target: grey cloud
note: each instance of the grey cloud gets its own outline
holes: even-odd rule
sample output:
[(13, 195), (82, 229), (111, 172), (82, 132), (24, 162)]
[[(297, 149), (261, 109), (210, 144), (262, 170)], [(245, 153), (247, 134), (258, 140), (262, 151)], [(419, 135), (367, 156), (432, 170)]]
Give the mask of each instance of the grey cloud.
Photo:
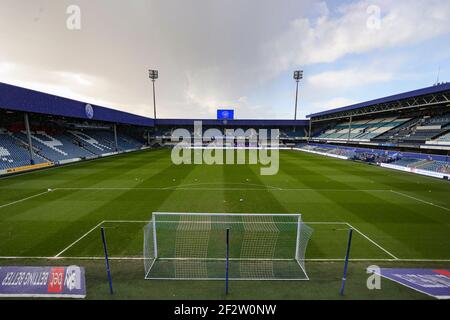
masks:
[[(284, 113), (271, 106), (254, 104), (251, 93), (265, 86), (281, 72), (302, 65), (333, 61), (351, 53), (365, 52), (384, 46), (385, 41), (392, 46), (409, 42), (416, 33), (415, 26), (409, 19), (417, 19), (424, 1), (408, 1), (414, 12), (405, 14), (397, 19), (406, 24), (404, 30), (387, 18), (398, 35), (394, 40), (386, 38), (387, 31), (370, 42), (364, 32), (358, 33), (354, 26), (364, 20), (366, 1), (352, 3), (335, 17), (325, 2), (312, 0), (227, 0), (169, 0), (165, 1), (135, 0), (69, 0), (0, 0), (0, 65), (7, 63), (15, 67), (0, 69), (0, 81), (24, 84), (33, 88), (44, 88), (48, 91), (90, 101), (100, 101), (112, 107), (152, 117), (151, 85), (147, 77), (147, 68), (157, 68), (160, 72), (157, 88), (158, 115), (164, 117), (214, 117), (215, 107), (229, 105), (236, 108), (240, 117), (278, 117)], [(448, 32), (448, 26), (442, 24), (442, 13), (427, 7), (425, 16), (431, 24), (421, 30), (417, 41)], [(82, 15), (82, 30), (72, 31), (66, 29), (66, 7), (73, 4), (80, 6)], [(398, 15), (407, 2), (380, 0), (382, 6)], [(448, 4), (439, 10), (448, 13)]]

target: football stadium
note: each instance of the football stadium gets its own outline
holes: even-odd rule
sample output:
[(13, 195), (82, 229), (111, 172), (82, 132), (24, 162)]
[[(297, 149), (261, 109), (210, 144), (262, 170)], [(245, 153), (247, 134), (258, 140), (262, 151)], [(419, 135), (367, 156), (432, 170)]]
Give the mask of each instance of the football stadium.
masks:
[(310, 76), (299, 67), (289, 71), (290, 86), (296, 84), (295, 117), (282, 119), (275, 116), (241, 116), (242, 109), (217, 105), (208, 111), (209, 117), (188, 116), (180, 108), (179, 117), (165, 116), (164, 105), (157, 109), (159, 84), (164, 71), (144, 68), (149, 94), (148, 115), (96, 103), (94, 99), (78, 99), (49, 90), (39, 90), (5, 80), (0, 85), (0, 299), (35, 298), (68, 298), (102, 300), (413, 300), (450, 299), (450, 83), (442, 82), (378, 95), (369, 94), (360, 102), (306, 109), (314, 112), (302, 114), (302, 85)]
[[(426, 295), (394, 282), (383, 282), (382, 290), (367, 289), (368, 267), (446, 270), (450, 263), (449, 201), (450, 151), (450, 85), (444, 84), (310, 115), (308, 120), (170, 119), (152, 119), (1, 83), (0, 87), (1, 123), (0, 145), (1, 157), (0, 249), (2, 265), (79, 265), (85, 267), (88, 298), (99, 299), (108, 298), (109, 293), (101, 231), (105, 234), (115, 299), (223, 299), (226, 261), (226, 229), (230, 229), (230, 299), (343, 299), (339, 294), (348, 241), (349, 229), (353, 230), (345, 299), (427, 299)], [(174, 131), (181, 128), (192, 134), (192, 144), (180, 150), (190, 156), (210, 150), (218, 154), (227, 147), (235, 157), (241, 150), (246, 159), (254, 149), (279, 154), (279, 172), (274, 175), (260, 175), (262, 164), (192, 163), (173, 164), (171, 154), (176, 149)], [(252, 132), (246, 129), (278, 131), (277, 146), (253, 144)], [(227, 131), (235, 127), (243, 128), (243, 135), (235, 135), (231, 144), (221, 149), (216, 144)], [(203, 123), (200, 146), (195, 140), (194, 121)], [(302, 228), (301, 240), (297, 239), (298, 229)]]

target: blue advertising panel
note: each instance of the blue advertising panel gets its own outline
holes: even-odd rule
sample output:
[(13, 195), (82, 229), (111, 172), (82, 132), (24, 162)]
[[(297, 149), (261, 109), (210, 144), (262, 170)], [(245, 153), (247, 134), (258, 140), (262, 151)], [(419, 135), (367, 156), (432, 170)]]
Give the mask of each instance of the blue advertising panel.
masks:
[(221, 109), (217, 110), (217, 119), (220, 120), (233, 120), (234, 118), (234, 110), (228, 109)]
[(380, 276), (386, 278), (410, 288), (438, 299), (450, 299), (450, 270), (446, 269), (445, 270), (437, 269), (404, 269), (382, 268), (380, 270)]
[(85, 271), (83, 267), (74, 266), (62, 267), (31, 267), (9, 266), (0, 267), (0, 297), (49, 297), (86, 298)]

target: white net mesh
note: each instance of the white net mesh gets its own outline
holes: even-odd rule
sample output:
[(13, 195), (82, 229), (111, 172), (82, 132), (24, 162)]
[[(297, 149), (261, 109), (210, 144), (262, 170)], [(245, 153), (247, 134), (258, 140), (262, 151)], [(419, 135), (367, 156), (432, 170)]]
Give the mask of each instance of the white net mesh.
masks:
[(307, 245), (313, 230), (301, 221), (301, 216), (297, 214), (287, 215), (273, 214), (196, 214), (154, 213), (152, 220), (144, 229), (144, 253), (145, 279), (182, 279), (217, 280), (225, 278), (226, 255), (226, 230), (230, 228), (229, 255), (229, 279), (234, 280), (303, 280), (308, 279), (305, 269), (304, 257)]

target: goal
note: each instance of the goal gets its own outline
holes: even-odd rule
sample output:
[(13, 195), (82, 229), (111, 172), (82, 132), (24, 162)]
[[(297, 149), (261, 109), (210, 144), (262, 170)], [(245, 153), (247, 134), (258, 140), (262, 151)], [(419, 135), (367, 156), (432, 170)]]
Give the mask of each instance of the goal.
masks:
[(144, 229), (144, 253), (145, 279), (184, 280), (224, 280), (227, 274), (229, 280), (309, 280), (305, 269), (305, 252), (313, 229), (302, 222), (300, 214), (222, 214), (192, 213), (153, 213), (152, 219)]

